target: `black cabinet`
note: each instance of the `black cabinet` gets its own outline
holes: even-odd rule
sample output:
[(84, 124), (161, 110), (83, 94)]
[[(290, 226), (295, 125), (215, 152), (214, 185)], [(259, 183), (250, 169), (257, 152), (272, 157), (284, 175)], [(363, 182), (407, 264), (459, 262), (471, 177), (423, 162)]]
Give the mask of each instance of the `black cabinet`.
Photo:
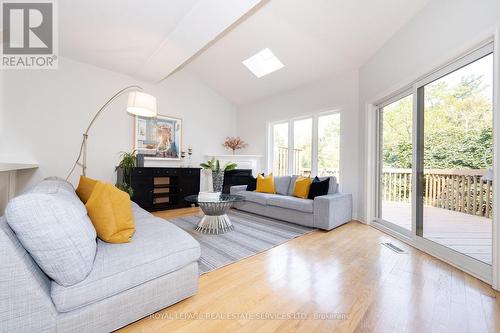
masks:
[(190, 205), (184, 201), (184, 197), (194, 194), (198, 194), (200, 189), (200, 168), (166, 168), (138, 167), (131, 170), (130, 175), (124, 175), (123, 171), (118, 167), (118, 185), (125, 181), (130, 184), (133, 190), (132, 200), (146, 210), (151, 211), (165, 210), (186, 207)]

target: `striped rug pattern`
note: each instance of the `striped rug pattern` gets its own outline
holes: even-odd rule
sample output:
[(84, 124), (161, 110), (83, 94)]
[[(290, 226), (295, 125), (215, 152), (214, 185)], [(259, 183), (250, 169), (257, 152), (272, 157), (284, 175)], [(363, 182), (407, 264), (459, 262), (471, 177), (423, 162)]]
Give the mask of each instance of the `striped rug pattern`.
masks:
[(201, 218), (201, 216), (195, 216), (181, 217), (168, 220), (187, 232), (200, 243), (201, 249), (201, 257), (199, 261), (200, 275), (272, 248), (289, 240), (306, 234), (311, 232), (316, 229), (293, 224), (232, 209), (228, 214), (234, 226), (234, 230), (224, 234), (214, 235), (202, 234), (194, 230), (195, 227)]

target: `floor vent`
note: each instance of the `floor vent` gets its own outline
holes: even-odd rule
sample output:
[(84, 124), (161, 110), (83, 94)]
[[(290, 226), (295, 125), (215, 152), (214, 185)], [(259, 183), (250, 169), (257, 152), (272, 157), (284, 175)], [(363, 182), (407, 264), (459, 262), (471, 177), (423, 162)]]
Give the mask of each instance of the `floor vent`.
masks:
[(387, 242), (388, 243), (383, 243), (381, 244), (392, 250), (395, 252), (400, 254), (405, 253), (405, 251), (397, 246), (391, 243)]

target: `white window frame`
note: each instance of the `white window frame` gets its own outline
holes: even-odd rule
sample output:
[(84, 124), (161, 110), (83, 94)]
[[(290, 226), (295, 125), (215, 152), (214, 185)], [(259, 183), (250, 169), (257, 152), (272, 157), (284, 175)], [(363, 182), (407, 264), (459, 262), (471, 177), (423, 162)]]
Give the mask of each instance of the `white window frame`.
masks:
[(342, 136), (343, 130), (342, 113), (340, 109), (328, 109), (283, 120), (273, 121), (268, 123), (267, 166), (267, 172), (269, 173), (273, 171), (274, 154), (274, 133), (273, 129), (275, 125), (288, 123), (288, 175), (293, 175), (294, 156), (293, 152), (294, 144), (294, 122), (306, 119), (312, 119), (312, 138), (311, 149), (312, 153), (311, 168), (311, 177), (315, 177), (318, 173), (318, 165), (319, 117), (335, 114), (339, 115), (340, 126), (339, 141), (339, 182), (341, 185), (342, 169), (342, 157), (343, 143)]
[[(290, 140), (290, 132), (291, 130), (289, 121), (278, 121), (274, 122), (268, 123), (267, 156), (267, 168), (266, 172), (269, 173), (273, 172), (274, 154), (274, 126), (276, 125), (287, 124), (288, 128), (288, 140)], [(289, 171), (290, 164), (289, 162), (288, 169)]]
[[(381, 147), (383, 133), (382, 124), (382, 110), (387, 106), (409, 96), (412, 96), (413, 102), (413, 109), (415, 106), (415, 98), (412, 87), (405, 87), (405, 88), (392, 95), (376, 106), (376, 160), (375, 177), (376, 181), (375, 186), (376, 190), (376, 194), (375, 198), (376, 202), (374, 205), (375, 209), (374, 221), (387, 227), (393, 229), (406, 237), (411, 237), (413, 230), (413, 222), (412, 225), (412, 229), (408, 230), (390, 221), (387, 221), (381, 218), (381, 210), (382, 206), (380, 182), (383, 166), (381, 153), (382, 151), (382, 145)], [(411, 196), (413, 201), (414, 191), (414, 182), (412, 182)], [(414, 163), (414, 157), (412, 154), (412, 170)], [(412, 132), (413, 134), (415, 124), (413, 122)], [(412, 134), (412, 151), (414, 143)], [(413, 220), (413, 212), (412, 214), (412, 222)], [(412, 112), (412, 118), (414, 115)]]

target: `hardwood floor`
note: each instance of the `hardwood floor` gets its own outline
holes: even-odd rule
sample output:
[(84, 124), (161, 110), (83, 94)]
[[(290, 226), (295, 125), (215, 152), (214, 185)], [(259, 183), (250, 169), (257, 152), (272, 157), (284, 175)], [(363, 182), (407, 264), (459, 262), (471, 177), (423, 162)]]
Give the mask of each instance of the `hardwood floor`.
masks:
[[(353, 221), (330, 232), (317, 231), (293, 240), (267, 251), (201, 276), (199, 292), (194, 296), (124, 328), (120, 332), (365, 332), (500, 332), (500, 319), (499, 294), (486, 284), (439, 260), (408, 246), (369, 226)], [(190, 211), (162, 212), (155, 214), (162, 217), (199, 213), (195, 208)], [(398, 254), (380, 244), (389, 241), (406, 250), (406, 254)]]
[(186, 207), (188, 208), (183, 208), (163, 211), (153, 212), (153, 216), (154, 215), (158, 217), (166, 219), (171, 218), (187, 216), (193, 215), (201, 213), (201, 209), (198, 207)]

